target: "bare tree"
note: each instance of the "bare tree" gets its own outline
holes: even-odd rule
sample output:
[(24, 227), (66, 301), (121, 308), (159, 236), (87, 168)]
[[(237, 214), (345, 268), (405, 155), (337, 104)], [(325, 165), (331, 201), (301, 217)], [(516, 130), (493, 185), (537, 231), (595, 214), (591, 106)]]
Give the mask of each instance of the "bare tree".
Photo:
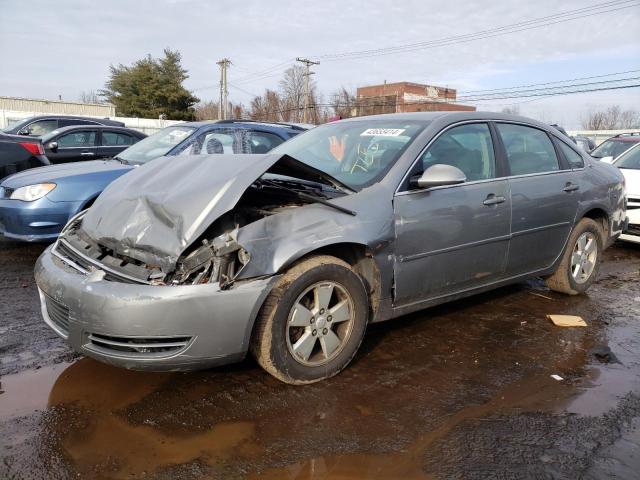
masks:
[(506, 114), (519, 115), (520, 113), (520, 108), (518, 105), (514, 105), (512, 106), (503, 108), (501, 112)]
[[(294, 65), (285, 71), (283, 79), (279, 82), (280, 92), (282, 99), (283, 112), (282, 116), (284, 121), (295, 122), (301, 122), (303, 117), (303, 111), (305, 103), (304, 92), (305, 94), (305, 68), (300, 65)], [(315, 81), (310, 80), (310, 88), (311, 96), (314, 96), (316, 88)]]
[(334, 115), (343, 118), (349, 118), (355, 115), (356, 101), (355, 95), (347, 90), (343, 85), (340, 89), (333, 93), (331, 103)]
[(210, 101), (205, 101), (198, 103), (195, 107), (195, 116), (196, 120), (214, 120), (218, 119), (218, 102)]
[(94, 90), (91, 90), (87, 91), (82, 91), (79, 97), (79, 101), (83, 103), (90, 103), (95, 104), (104, 103), (103, 101)]
[(640, 116), (638, 112), (634, 110), (630, 110), (622, 111), (619, 105), (614, 105), (606, 108), (598, 110), (594, 109), (589, 110), (587, 117), (582, 119), (582, 125), (584, 129), (591, 130), (604, 130), (640, 128)]

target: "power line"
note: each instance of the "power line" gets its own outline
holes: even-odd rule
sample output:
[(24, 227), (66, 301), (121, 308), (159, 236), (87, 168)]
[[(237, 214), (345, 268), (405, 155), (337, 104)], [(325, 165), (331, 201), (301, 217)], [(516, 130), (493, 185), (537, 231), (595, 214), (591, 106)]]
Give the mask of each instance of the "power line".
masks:
[(569, 21), (612, 12), (640, 5), (636, 0), (617, 0), (563, 12), (522, 22), (502, 26), (467, 34), (448, 37), (427, 41), (381, 48), (331, 54), (316, 55), (316, 57), (325, 61), (334, 61), (363, 58), (409, 52), (416, 50), (452, 45), (459, 43), (464, 43), (522, 31), (545, 27)]
[(640, 72), (640, 69), (633, 70), (629, 70), (625, 71), (592, 76), (575, 78), (571, 79), (548, 82), (529, 84), (522, 85), (510, 87), (497, 88), (493, 89), (476, 90), (462, 91), (458, 91), (458, 93), (463, 93), (467, 94), (472, 93), (481, 93), (498, 91), (509, 90), (528, 87), (557, 84), (566, 83), (576, 81), (614, 76), (625, 74)]
[[(628, 77), (628, 78), (591, 82), (569, 85), (563, 85), (555, 87), (551, 87), (531, 89), (524, 89), (512, 91), (511, 93), (520, 94), (530, 92), (555, 90), (570, 87), (596, 85), (616, 83), (627, 81), (631, 81), (640, 80), (640, 77)], [(456, 100), (461, 100), (468, 101), (479, 96), (484, 96), (489, 99), (494, 96), (508, 94), (510, 89), (506, 89), (501, 91), (497, 91), (493, 93), (487, 93), (479, 95), (475, 95), (457, 96)]]
[[(561, 92), (555, 92), (551, 93), (547, 92), (527, 93), (523, 95), (507, 94), (501, 97), (485, 98), (477, 98), (473, 103), (480, 101), (495, 100), (500, 100), (516, 98), (522, 98), (545, 97), (549, 98), (574, 94), (595, 92), (628, 89), (640, 87), (640, 83), (617, 86), (606, 86), (594, 88), (577, 88), (581, 85), (571, 86), (567, 86), (574, 89)], [(258, 117), (263, 117), (275, 114), (282, 114), (300, 110), (304, 107), (293, 107), (291, 108), (265, 112)], [(327, 103), (310, 105), (310, 108), (337, 107), (347, 107), (353, 105), (336, 103), (331, 104)], [(426, 102), (407, 102), (402, 104), (403, 106), (412, 105), (426, 105), (430, 104), (447, 105), (442, 102)], [(385, 107), (390, 105), (383, 103), (372, 103), (362, 106), (367, 107)]]

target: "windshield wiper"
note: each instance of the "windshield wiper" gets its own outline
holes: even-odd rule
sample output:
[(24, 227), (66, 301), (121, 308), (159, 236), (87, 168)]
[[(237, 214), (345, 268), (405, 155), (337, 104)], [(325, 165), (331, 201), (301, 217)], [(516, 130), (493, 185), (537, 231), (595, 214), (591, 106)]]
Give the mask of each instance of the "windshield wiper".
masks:
[(355, 211), (348, 209), (332, 203), (320, 197), (313, 195), (282, 185), (278, 183), (262, 179), (260, 182), (269, 186), (283, 190), (292, 193), (301, 199), (324, 205), (330, 207), (339, 211), (353, 216), (357, 215)]
[(126, 160), (118, 156), (114, 156), (113, 159), (120, 162), (121, 163), (125, 165), (130, 165), (130, 163)]

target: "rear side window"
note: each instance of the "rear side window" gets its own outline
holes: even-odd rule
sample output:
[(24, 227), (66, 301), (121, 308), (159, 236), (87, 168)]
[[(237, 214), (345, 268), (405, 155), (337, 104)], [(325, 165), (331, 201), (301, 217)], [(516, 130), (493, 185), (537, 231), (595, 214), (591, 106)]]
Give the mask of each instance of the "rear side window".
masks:
[(579, 154), (574, 150), (563, 142), (558, 140), (558, 142), (560, 149), (570, 165), (572, 169), (580, 168), (584, 168), (584, 162), (580, 154)]
[(136, 143), (137, 139), (130, 135), (118, 132), (102, 132), (102, 146), (127, 146)]
[(96, 145), (96, 131), (75, 131), (61, 136), (56, 140), (60, 148), (87, 147), (91, 147)]
[(559, 170), (559, 164), (554, 147), (546, 132), (535, 128), (521, 125), (511, 124), (498, 124), (496, 125), (504, 144), (511, 173), (511, 175), (522, 175), (549, 172)]
[(436, 164), (445, 164), (457, 167), (464, 173), (468, 181), (474, 181), (495, 178), (495, 160), (490, 131), (487, 124), (471, 124), (463, 125), (449, 129), (439, 137), (435, 141), (422, 156), (418, 164), (422, 163), (421, 171), (413, 172), (412, 175), (420, 174), (429, 167)]

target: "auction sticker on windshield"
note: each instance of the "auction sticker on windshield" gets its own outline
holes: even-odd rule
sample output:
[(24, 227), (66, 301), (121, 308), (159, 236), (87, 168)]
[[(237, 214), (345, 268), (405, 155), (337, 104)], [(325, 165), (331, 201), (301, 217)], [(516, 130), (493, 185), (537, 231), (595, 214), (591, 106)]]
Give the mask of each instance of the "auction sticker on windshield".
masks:
[(359, 136), (390, 136), (394, 137), (399, 136), (405, 131), (405, 129), (383, 128), (371, 128), (362, 132)]

